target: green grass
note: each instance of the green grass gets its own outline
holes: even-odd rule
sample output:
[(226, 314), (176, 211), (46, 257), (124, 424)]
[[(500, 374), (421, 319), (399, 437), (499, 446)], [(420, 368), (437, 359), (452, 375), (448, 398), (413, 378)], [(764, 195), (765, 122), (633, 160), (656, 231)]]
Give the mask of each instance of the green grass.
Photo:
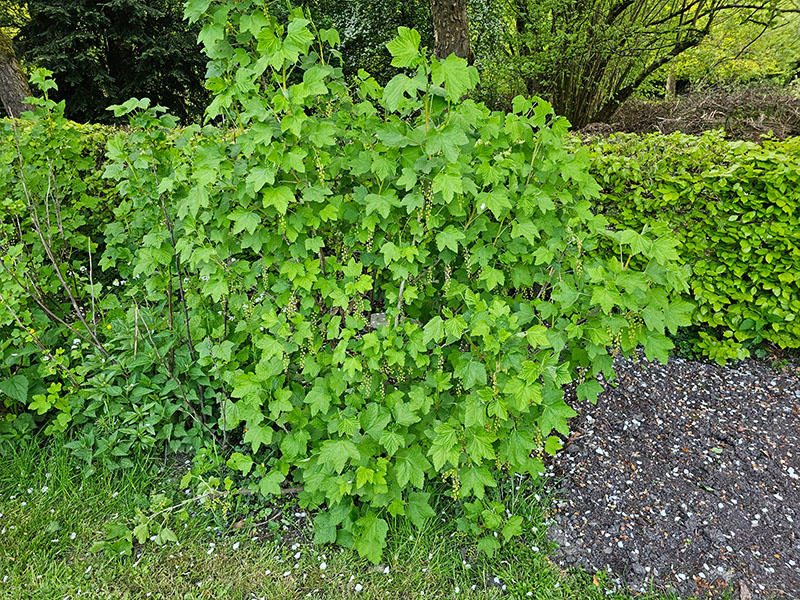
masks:
[[(0, 464), (0, 599), (78, 598), (223, 598), (228, 599), (263, 598), (394, 598), (406, 600), (425, 598), (526, 598), (553, 600), (609, 598), (623, 600), (629, 597), (608, 591), (604, 578), (560, 571), (547, 557), (548, 542), (544, 536), (547, 502), (538, 500), (536, 488), (498, 490), (497, 497), (524, 519), (526, 533), (491, 559), (477, 554), (475, 540), (456, 530), (453, 503), (443, 499), (438, 505), (439, 516), (420, 531), (401, 521), (391, 523), (385, 562), (377, 569), (348, 550), (311, 544), (311, 528), (292, 499), (279, 506), (262, 506), (246, 496), (236, 504), (208, 509), (197, 507), (194, 516), (174, 528), (180, 542), (161, 547), (151, 543), (135, 547), (131, 556), (112, 556), (90, 550), (94, 542), (104, 539), (103, 527), (110, 522), (127, 523), (153, 492), (163, 492), (177, 499), (181, 494), (162, 458), (137, 457), (133, 468), (112, 474), (98, 471), (86, 477), (82, 464), (56, 444), (36, 440), (5, 452)], [(505, 591), (492, 584), (495, 576), (506, 584)], [(653, 595), (638, 598), (672, 598)]]

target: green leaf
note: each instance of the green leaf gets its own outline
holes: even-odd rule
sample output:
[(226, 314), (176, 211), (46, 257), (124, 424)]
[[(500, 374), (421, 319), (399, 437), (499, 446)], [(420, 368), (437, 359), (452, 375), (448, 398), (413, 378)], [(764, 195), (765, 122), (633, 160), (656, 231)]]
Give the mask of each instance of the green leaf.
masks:
[(646, 356), (650, 360), (657, 359), (664, 364), (667, 364), (669, 351), (675, 347), (672, 341), (664, 335), (659, 333), (649, 333), (645, 338), (643, 344)]
[(411, 97), (415, 97), (417, 86), (415, 82), (407, 76), (401, 73), (393, 77), (386, 85), (383, 92), (383, 103), (387, 110), (391, 112), (396, 112), (404, 100), (406, 93)]
[(397, 473), (397, 480), (401, 488), (405, 488), (410, 481), (413, 486), (418, 488), (422, 488), (425, 480), (425, 474), (430, 470), (431, 466), (430, 462), (422, 455), (419, 445), (415, 445), (410, 448), (405, 448), (396, 454), (395, 464)]
[(310, 405), (311, 411), (311, 415), (313, 416), (319, 413), (323, 415), (327, 414), (330, 406), (331, 398), (325, 389), (316, 385), (308, 393), (305, 398), (305, 403)]
[(479, 200), (483, 202), (488, 209), (492, 212), (495, 218), (499, 218), (505, 214), (506, 210), (510, 210), (512, 207), (508, 194), (508, 192), (505, 188), (499, 187), (490, 192), (479, 195)]
[(429, 500), (431, 494), (423, 492), (410, 492), (408, 503), (405, 509), (406, 514), (413, 525), (420, 529), (425, 525), (425, 521), (436, 516), (435, 511), (430, 507)]
[(335, 543), (337, 538), (337, 523), (336, 525), (328, 512), (320, 512), (314, 519), (314, 543), (316, 544)]
[(670, 236), (664, 236), (653, 240), (649, 255), (656, 260), (659, 264), (664, 265), (670, 262), (679, 260), (679, 256), (675, 248), (678, 244), (677, 240)]
[(252, 457), (235, 451), (228, 460), (227, 465), (232, 469), (240, 471), (243, 475), (247, 475), (250, 471), (253, 465), (253, 461)]
[(460, 448), (458, 445), (458, 437), (456, 431), (451, 425), (445, 423), (435, 428), (437, 434), (428, 453), (433, 459), (433, 463), (434, 467), (437, 471), (441, 471), (442, 466), (449, 461), (452, 466), (457, 466), (459, 462)]
[(264, 207), (274, 207), (280, 215), (285, 215), (289, 205), (295, 201), (294, 194), (290, 188), (286, 186), (277, 186), (279, 187), (265, 189), (263, 193), (263, 203)]
[(666, 326), (673, 335), (676, 334), (679, 327), (685, 327), (691, 325), (691, 316), (695, 307), (692, 303), (679, 299), (664, 306), (664, 321)]
[(322, 463), (332, 467), (337, 473), (341, 473), (348, 459), (356, 461), (361, 458), (360, 452), (355, 444), (349, 440), (341, 439), (336, 440), (327, 440), (322, 443), (321, 450), (319, 454), (319, 461)]
[(27, 398), (29, 385), (28, 379), (22, 375), (15, 375), (0, 382), (0, 391), (12, 398), (23, 404), (27, 402)]
[(388, 531), (388, 525), (384, 520), (377, 517), (378, 516), (371, 512), (355, 521), (359, 531), (355, 539), (355, 547), (360, 556), (367, 558), (374, 564), (380, 562), (383, 548), (386, 546), (386, 535)]
[(368, 194), (366, 197), (366, 214), (368, 216), (376, 212), (380, 214), (384, 218), (388, 218), (392, 205), (391, 196), (385, 194)]
[(234, 226), (232, 232), (235, 235), (242, 232), (243, 230), (247, 230), (250, 234), (254, 233), (257, 228), (261, 224), (261, 220), (258, 214), (254, 212), (241, 210), (238, 210), (228, 216), (228, 218), (234, 222)]
[(467, 452), (474, 464), (480, 464), (484, 459), (491, 460), (495, 459), (495, 454), (493, 446), (496, 436), (484, 429), (474, 430), (468, 430), (466, 446)]
[(499, 541), (492, 536), (485, 536), (480, 539), (477, 546), (479, 551), (484, 552), (488, 557), (492, 558), (495, 551), (497, 551), (500, 547)]
[(416, 186), (417, 182), (417, 176), (416, 172), (412, 169), (408, 168), (403, 168), (401, 177), (397, 179), (396, 185), (403, 188), (407, 191), (412, 190)]
[(464, 425), (469, 428), (474, 426), (483, 427), (486, 422), (486, 412), (484, 404), (477, 395), (470, 395), (465, 402), (465, 412)]
[(455, 195), (463, 193), (462, 179), (460, 175), (456, 173), (446, 172), (441, 172), (434, 176), (432, 188), (434, 193), (441, 192), (446, 202), (451, 202)]
[(593, 289), (591, 301), (592, 305), (600, 305), (604, 313), (611, 314), (613, 308), (620, 299), (618, 294), (613, 294), (606, 286), (594, 286)]
[(438, 86), (443, 84), (448, 96), (449, 102), (458, 102), (464, 94), (475, 86), (478, 80), (477, 70), (469, 65), (465, 59), (458, 57), (454, 54), (453, 54), (442, 60), (434, 60), (431, 65), (431, 74), (433, 84)]
[(556, 436), (549, 436), (545, 442), (544, 451), (551, 455), (555, 455), (563, 446), (562, 445), (561, 439)]
[(505, 281), (505, 277), (502, 271), (489, 266), (486, 266), (481, 269), (481, 273), (479, 280), (486, 282), (486, 289), (490, 291), (499, 286), (503, 285)]
[(269, 426), (251, 425), (246, 431), (243, 439), (244, 443), (250, 443), (253, 453), (257, 452), (261, 445), (268, 446), (272, 443), (273, 431)]
[(419, 46), (421, 41), (421, 35), (415, 30), (402, 26), (398, 28), (398, 33), (395, 38), (386, 44), (386, 46), (393, 58), (390, 65), (397, 67), (414, 67), (420, 58)]
[(388, 455), (391, 456), (395, 454), (399, 447), (404, 446), (405, 444), (403, 436), (395, 432), (386, 430), (381, 434), (379, 442), (386, 450)]
[(423, 332), (423, 344), (427, 345), (432, 341), (437, 344), (441, 342), (444, 337), (444, 323), (441, 317), (437, 315), (430, 320), (424, 327)]
[(279, 471), (273, 468), (266, 476), (262, 477), (259, 483), (259, 490), (263, 496), (268, 497), (273, 496), (279, 496), (281, 493), (281, 489), (280, 484), (285, 480), (285, 476)]
[(543, 401), (541, 406), (543, 410), (542, 414), (539, 419), (539, 427), (543, 435), (547, 435), (554, 429), (563, 435), (568, 435), (569, 431), (567, 420), (577, 415), (575, 411), (564, 402), (563, 398), (555, 394), (549, 394)]
[(436, 236), (436, 243), (437, 247), (440, 252), (446, 247), (456, 253), (458, 253), (459, 244), (458, 243), (466, 238), (465, 233), (451, 225)]
[(388, 265), (393, 262), (401, 260), (402, 257), (400, 251), (396, 245), (392, 242), (386, 242), (381, 248), (381, 252), (384, 258), (385, 264)]
[(502, 535), (505, 542), (508, 542), (512, 538), (521, 535), (522, 531), (523, 520), (522, 516), (516, 515), (518, 516), (512, 516), (506, 523), (502, 530)]
[(541, 325), (537, 325), (528, 329), (526, 333), (526, 338), (529, 344), (534, 347), (542, 347), (544, 348), (549, 347), (550, 343), (547, 335), (547, 328)]
[(461, 379), (465, 389), (470, 389), (477, 384), (482, 386), (486, 385), (487, 379), (487, 375), (485, 367), (481, 361), (475, 359), (469, 354), (465, 360), (462, 354), (462, 359), (455, 371), (455, 375)]
[(597, 402), (598, 395), (603, 392), (604, 388), (598, 381), (593, 379), (578, 385), (576, 389), (578, 400), (588, 400), (593, 403)]
[(459, 472), (461, 483), (461, 497), (466, 498), (472, 494), (479, 499), (483, 498), (485, 494), (485, 487), (496, 487), (496, 482), (485, 465), (483, 466), (474, 466), (461, 469)]
[(147, 540), (149, 536), (148, 526), (148, 522), (144, 522), (137, 525), (133, 530), (133, 535), (137, 540), (140, 544), (144, 544)]

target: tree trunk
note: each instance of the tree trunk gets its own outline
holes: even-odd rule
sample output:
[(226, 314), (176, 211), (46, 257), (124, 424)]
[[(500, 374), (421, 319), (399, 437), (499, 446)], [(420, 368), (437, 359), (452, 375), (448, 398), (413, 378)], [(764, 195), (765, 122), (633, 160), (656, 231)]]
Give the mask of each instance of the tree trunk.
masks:
[(472, 62), (472, 55), (470, 47), (469, 28), (467, 13), (467, 0), (431, 0), (431, 10), (434, 34), (434, 55), (439, 59), (445, 58), (452, 54)]
[(12, 42), (4, 32), (0, 29), (0, 99), (8, 116), (18, 117), (22, 112), (32, 108), (24, 102), (25, 98), (31, 95), (25, 77), (22, 72), (13, 50)]
[(668, 74), (666, 82), (665, 97), (668, 100), (674, 100), (676, 96), (676, 76), (675, 72), (672, 68)]

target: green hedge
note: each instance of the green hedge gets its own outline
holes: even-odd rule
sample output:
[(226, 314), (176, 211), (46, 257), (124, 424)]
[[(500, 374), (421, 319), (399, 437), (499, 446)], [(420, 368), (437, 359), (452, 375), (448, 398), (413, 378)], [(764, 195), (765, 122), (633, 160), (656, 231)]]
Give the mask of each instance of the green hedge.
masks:
[(667, 223), (680, 240), (679, 252), (684, 263), (691, 266), (691, 300), (698, 306), (692, 321), (704, 327), (696, 343), (702, 351), (719, 362), (749, 356), (749, 349), (765, 340), (783, 348), (800, 346), (800, 148), (800, 137), (778, 142), (766, 139), (762, 144), (725, 140), (721, 132), (710, 132), (698, 137), (680, 134), (618, 135), (585, 143), (591, 152), (591, 170), (604, 189), (601, 197), (602, 209), (613, 224), (639, 230), (660, 221)]

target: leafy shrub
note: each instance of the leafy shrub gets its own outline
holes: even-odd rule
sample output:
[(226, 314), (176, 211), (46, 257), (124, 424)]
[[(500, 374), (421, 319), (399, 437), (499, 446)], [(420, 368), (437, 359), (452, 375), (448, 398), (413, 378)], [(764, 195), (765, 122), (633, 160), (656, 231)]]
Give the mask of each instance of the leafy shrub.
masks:
[[(431, 515), (429, 483), (445, 479), (455, 497), (469, 500), (470, 529), (483, 535), (479, 546), (488, 553), (519, 532), (519, 522), (483, 505), (485, 489), (511, 473), (539, 474), (541, 449), (555, 453), (575, 411), (564, 401), (564, 386), (575, 381), (579, 399), (595, 400), (601, 388), (597, 376), (613, 377), (613, 356), (643, 344), (646, 354), (665, 361), (672, 344), (664, 334), (688, 323), (689, 304), (669, 299), (672, 288), (686, 288), (672, 239), (631, 230), (615, 231), (590, 209), (600, 189), (588, 172), (588, 152), (568, 153), (562, 141), (569, 125), (545, 102), (516, 98), (512, 114), (493, 112), (462, 96), (477, 84), (477, 72), (460, 58), (427, 59), (416, 32), (403, 28), (388, 46), (394, 65), (405, 70), (383, 87), (363, 71), (355, 88), (346, 87), (336, 60), (337, 32), (316, 29), (297, 11), (286, 25), (277, 22), (259, 0), (219, 1), (193, 0), (186, 6), (189, 20), (203, 22), (200, 38), (210, 59), (208, 87), (216, 94), (206, 113), (229, 127), (193, 126), (176, 132), (174, 119), (144, 99), (112, 107), (117, 116), (129, 115), (131, 128), (109, 140), (105, 176), (117, 182), (113, 220), (103, 226), (101, 268), (125, 282), (118, 288), (95, 284), (92, 297), (98, 317), (82, 326), (91, 333), (87, 353), (64, 365), (62, 382), (71, 421), (82, 428), (74, 447), (91, 460), (112, 435), (121, 434), (101, 456), (110, 461), (128, 450), (119, 444), (152, 444), (163, 439), (174, 449), (218, 443), (247, 486), (267, 497), (281, 493), (289, 481), (303, 489), (298, 498), (304, 506), (328, 508), (315, 518), (315, 541), (344, 543), (377, 562), (385, 542), (387, 515), (404, 515), (417, 525)], [(604, 258), (594, 253), (601, 239), (611, 240), (621, 255)], [(96, 425), (100, 418), (114, 419), (112, 434)], [(84, 282), (87, 276), (64, 264), (64, 271)], [(20, 309), (31, 301), (14, 287)], [(21, 279), (32, 274), (11, 260)]]
[(44, 98), (33, 98), (36, 110), (18, 121), (4, 120), (0, 132), (4, 141), (0, 155), (0, 253), (0, 358), (4, 376), (0, 381), (0, 439), (17, 439), (29, 434), (39, 423), (49, 434), (72, 428), (76, 438), (69, 446), (89, 463), (97, 458), (111, 469), (131, 465), (126, 457), (133, 443), (142, 448), (166, 443), (174, 450), (199, 447), (203, 434), (188, 435), (195, 430), (183, 426), (187, 416), (177, 408), (173, 384), (156, 359), (148, 364), (138, 348), (141, 335), (112, 327), (113, 308), (119, 306), (118, 293), (125, 287), (116, 269), (100, 269), (99, 258), (107, 250), (103, 230), (119, 226), (113, 211), (120, 199), (113, 185), (102, 177), (106, 142), (117, 131), (109, 127), (76, 124), (64, 118), (64, 103), (50, 100), (47, 92), (55, 87), (46, 70), (37, 70), (31, 81), (44, 92)]
[(664, 221), (681, 242), (678, 250), (682, 262), (692, 268), (688, 298), (698, 306), (692, 320), (711, 329), (700, 333), (695, 343), (704, 353), (719, 362), (749, 356), (749, 349), (765, 340), (783, 348), (800, 347), (800, 160), (800, 137), (782, 141), (764, 140), (762, 144), (725, 141), (720, 131), (697, 137), (682, 135), (619, 135), (589, 143), (592, 169), (604, 188), (600, 199), (605, 214), (616, 226), (640, 229)]
[[(6, 419), (0, 419), (0, 434), (21, 436), (34, 427), (46, 405), (66, 407), (66, 401), (57, 394), (61, 379), (56, 373), (68, 358), (70, 346), (79, 344), (82, 334), (68, 331), (71, 325), (60, 323), (71, 310), (69, 298), (64, 294), (54, 266), (60, 265), (77, 301), (84, 304), (88, 298), (88, 274), (86, 270), (90, 239), (98, 233), (97, 223), (111, 220), (111, 200), (115, 191), (102, 178), (105, 144), (114, 131), (107, 127), (72, 123), (63, 117), (63, 103), (56, 104), (46, 99), (32, 99), (38, 110), (20, 121), (0, 120), (0, 250), (0, 360), (0, 368), (6, 377), (0, 380), (0, 389), (3, 393), (0, 410), (8, 413)], [(35, 70), (31, 81), (46, 92), (55, 85), (44, 70)], [(24, 412), (31, 398), (35, 400), (34, 413)], [(66, 426), (62, 416), (54, 426)], [(99, 280), (103, 274), (93, 273)]]

